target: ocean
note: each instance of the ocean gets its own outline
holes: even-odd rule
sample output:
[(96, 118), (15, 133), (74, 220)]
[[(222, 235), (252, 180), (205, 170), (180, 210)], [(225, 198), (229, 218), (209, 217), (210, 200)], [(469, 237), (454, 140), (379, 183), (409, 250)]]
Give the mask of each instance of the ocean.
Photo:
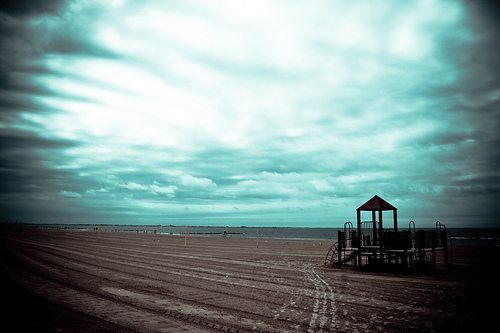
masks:
[[(164, 225), (114, 225), (80, 224), (22, 224), (22, 226), (27, 228), (48, 229), (54, 229), (90, 231), (125, 232), (188, 236), (193, 237), (230, 237), (253, 238), (272, 238), (295, 239), (315, 239), (322, 240), (329, 239), (333, 241), (337, 240), (338, 231), (344, 228), (326, 228), (270, 227), (250, 227), (242, 226), (238, 227), (220, 226), (186, 226)], [(448, 231), (451, 235), (451, 239), (454, 245), (477, 245), (500, 246), (500, 228), (449, 228)], [(428, 228), (422, 228), (425, 230), (432, 230)]]

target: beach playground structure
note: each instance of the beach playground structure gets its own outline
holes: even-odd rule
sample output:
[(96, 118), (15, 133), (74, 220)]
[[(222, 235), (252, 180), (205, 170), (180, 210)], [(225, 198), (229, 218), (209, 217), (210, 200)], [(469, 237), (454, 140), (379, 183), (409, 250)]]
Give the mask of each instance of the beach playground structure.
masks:
[[(437, 221), (434, 229), (416, 230), (414, 221), (410, 221), (406, 230), (398, 230), (397, 208), (376, 195), (357, 209), (357, 228), (354, 230), (352, 222), (345, 222), (343, 230), (338, 230), (338, 240), (330, 248), (325, 258), (324, 266), (337, 267), (348, 265), (358, 268), (369, 267), (381, 269), (395, 267), (405, 269), (434, 269), (438, 267), (449, 268), (452, 262), (452, 248), (451, 239), (445, 225)], [(383, 211), (392, 211), (393, 228), (383, 228)], [(371, 212), (371, 221), (361, 221), (362, 211)]]

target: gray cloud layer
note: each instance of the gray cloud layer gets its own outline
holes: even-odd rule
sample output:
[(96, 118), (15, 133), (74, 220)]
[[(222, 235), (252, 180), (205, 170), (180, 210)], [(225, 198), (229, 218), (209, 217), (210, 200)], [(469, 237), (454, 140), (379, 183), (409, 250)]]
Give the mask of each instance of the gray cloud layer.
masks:
[[(315, 10), (268, 2), (265, 6), (279, 6), (280, 11), (250, 8), (244, 16), (228, 3), (220, 11), (197, 4), (131, 3), (115, 7), (92, 2), (64, 1), (7, 2), (0, 12), (0, 208), (5, 218), (29, 221), (135, 223), (229, 223), (243, 219), (250, 224), (335, 225), (352, 216), (355, 208), (375, 193), (394, 203), (405, 217), (448, 220), (451, 225), (498, 225), (500, 215), (495, 209), (500, 198), (499, 149), (500, 91), (498, 50), (499, 10), (488, 3), (464, 2), (444, 11), (457, 14), (441, 15), (448, 2), (436, 2), (436, 8), (421, 8), (415, 3), (390, 2), (387, 8), (337, 3)], [(333, 15), (338, 11), (351, 18), (344, 20)], [(401, 13), (386, 20), (386, 13)]]

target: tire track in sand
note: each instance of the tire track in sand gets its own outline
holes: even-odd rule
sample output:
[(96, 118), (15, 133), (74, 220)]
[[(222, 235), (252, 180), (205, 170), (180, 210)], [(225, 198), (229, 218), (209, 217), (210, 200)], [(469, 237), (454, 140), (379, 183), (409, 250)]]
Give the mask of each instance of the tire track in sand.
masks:
[[(337, 318), (336, 317), (336, 305), (333, 291), (330, 285), (323, 279), (319, 275), (315, 270), (314, 267), (307, 267), (304, 271), (308, 280), (314, 285), (315, 289), (313, 297), (314, 299), (309, 326), (308, 333), (320, 332), (325, 332), (325, 327), (330, 320), (330, 325), (327, 329), (327, 331), (336, 331)], [(331, 310), (328, 312), (328, 307)]]

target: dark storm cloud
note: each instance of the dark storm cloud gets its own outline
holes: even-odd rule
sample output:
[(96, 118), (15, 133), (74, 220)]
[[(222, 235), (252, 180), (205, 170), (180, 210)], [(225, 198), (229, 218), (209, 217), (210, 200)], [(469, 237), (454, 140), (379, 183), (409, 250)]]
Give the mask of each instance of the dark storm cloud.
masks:
[(22, 63), (25, 59), (50, 54), (84, 55), (109, 57), (115, 54), (92, 41), (92, 34), (90, 22), (94, 19), (97, 13), (92, 6), (79, 9), (62, 11), (65, 7), (66, 1), (15, 1), (6, 6), (0, 6), (0, 25), (2, 54), (6, 62)]
[(66, 182), (68, 174), (64, 172), (54, 170), (43, 165), (45, 155), (56, 157), (61, 149), (68, 148), (77, 144), (69, 140), (41, 138), (28, 132), (16, 131), (5, 131), (0, 134), (0, 179), (2, 179), (2, 186), (1, 193), (20, 193), (36, 191), (39, 189), (44, 191), (49, 190), (57, 183)]
[[(453, 127), (453, 131), (444, 139), (448, 142), (472, 139), (474, 143), (460, 147), (456, 163), (464, 165), (463, 172), (467, 175), (467, 169), (478, 176), (451, 181), (450, 186), (446, 191), (447, 195), (465, 197), (475, 196), (490, 202), (500, 202), (500, 194), (498, 190), (500, 183), (500, 143), (498, 139), (498, 130), (500, 126), (500, 76), (497, 69), (500, 68), (500, 58), (498, 54), (500, 47), (500, 5), (494, 1), (466, 1), (468, 23), (472, 28), (472, 38), (450, 58), (458, 62), (462, 70), (461, 80), (449, 92), (452, 102), (449, 111), (463, 115), (464, 123), (471, 128), (463, 133), (458, 125)], [(494, 212), (493, 207), (490, 203), (490, 213)]]
[[(472, 42), (474, 46), (465, 50), (464, 65), (467, 79), (463, 88), (465, 92), (481, 94), (491, 89), (497, 89), (500, 85), (500, 78), (495, 71), (490, 70), (500, 66), (500, 59), (498, 56), (498, 52), (500, 45), (500, 40), (497, 35), (500, 31), (500, 4), (495, 1), (468, 1), (466, 4), (469, 11), (469, 24), (472, 26), (475, 39)], [(469, 80), (473, 78), (477, 80)]]
[(72, 140), (58, 139), (49, 139), (37, 136), (32, 133), (12, 130), (4, 130), (0, 135), (0, 149), (12, 148), (11, 152), (20, 151), (27, 149), (41, 149), (60, 148), (69, 147), (75, 144)]
[(25, 0), (21, 1), (15, 0), (6, 0), (0, 2), (0, 10), (13, 16), (39, 15), (42, 14), (53, 14), (57, 12), (61, 7), (65, 0)]
[(88, 23), (93, 17), (94, 11), (90, 8), (76, 12), (62, 12), (66, 5), (66, 1), (9, 1), (2, 4), (0, 8), (0, 100), (1, 112), (10, 112), (14, 110), (41, 109), (29, 98), (33, 95), (41, 95), (58, 94), (49, 89), (33, 82), (33, 76), (42, 74), (59, 75), (48, 68), (40, 61), (46, 56), (68, 56), (115, 57), (116, 55), (102, 46), (92, 42), (92, 32)]
[[(70, 140), (42, 138), (30, 132), (10, 130), (5, 130), (0, 135), (0, 177), (1, 181), (0, 202), (1, 218), (11, 220), (15, 218), (21, 219), (36, 220), (47, 212), (56, 209), (53, 203), (57, 201), (59, 188), (72, 188), (76, 185), (70, 180), (74, 176), (69, 172), (47, 167), (47, 157), (51, 158), (50, 163), (56, 163), (61, 150), (77, 145)], [(65, 215), (66, 211), (61, 213)]]
[[(40, 104), (36, 97), (43, 96), (62, 96), (76, 100), (83, 100), (78, 96), (70, 96), (33, 81), (38, 75), (61, 75), (49, 68), (42, 60), (49, 56), (57, 57), (71, 56), (114, 57), (115, 55), (91, 40), (92, 35), (91, 31), (86, 31), (88, 21), (92, 19), (91, 12), (72, 13), (66, 10), (67, 1), (2, 1), (0, 7), (0, 124), (4, 125), (0, 137), (0, 191), (2, 211), (7, 217), (23, 213), (50, 211), (46, 202), (53, 204), (61, 199), (59, 193), (62, 189), (69, 191), (82, 191), (88, 188), (97, 187), (96, 181), (80, 177), (80, 183), (72, 180), (78, 177), (72, 171), (56, 168), (65, 163), (62, 152), (69, 148), (78, 146), (78, 142), (46, 136), (47, 133), (24, 130), (7, 129), (9, 125), (19, 121), (20, 113), (39, 115), (53, 111)], [(81, 15), (77, 21), (74, 15)]]

